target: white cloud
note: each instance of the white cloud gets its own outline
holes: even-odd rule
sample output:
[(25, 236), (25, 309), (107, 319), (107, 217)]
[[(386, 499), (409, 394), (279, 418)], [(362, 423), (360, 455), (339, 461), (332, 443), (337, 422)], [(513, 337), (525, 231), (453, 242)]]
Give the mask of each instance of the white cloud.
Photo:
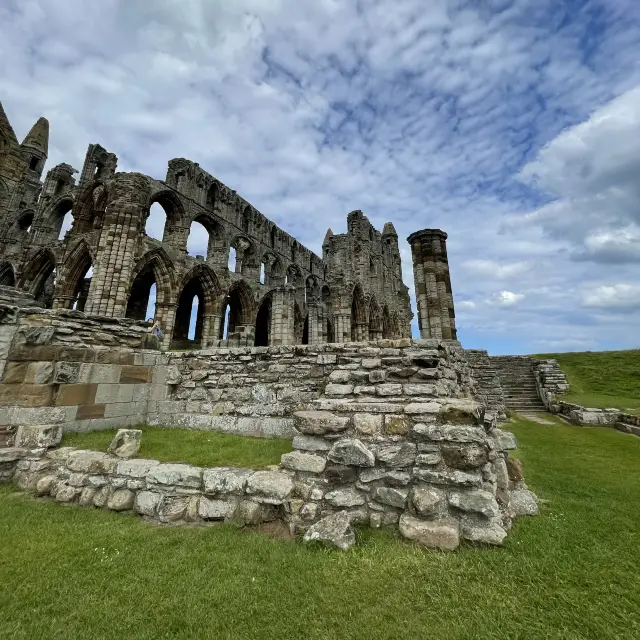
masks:
[[(536, 340), (554, 340), (568, 334), (603, 342), (599, 323), (607, 321), (618, 346), (634, 345), (637, 328), (614, 309), (581, 306), (580, 283), (633, 282), (639, 233), (638, 122), (640, 71), (636, 61), (640, 38), (634, 0), (591, 0), (594, 12), (569, 12), (563, 4), (548, 0), (506, 0), (476, 3), (453, 0), (361, 0), (302, 2), (298, 0), (106, 0), (6, 0), (0, 4), (0, 96), (19, 137), (43, 114), (51, 120), (50, 166), (65, 161), (80, 169), (87, 144), (97, 142), (119, 155), (119, 171), (140, 171), (163, 179), (169, 158), (189, 157), (248, 199), (262, 212), (319, 254), (326, 228), (344, 232), (347, 212), (362, 208), (378, 228), (392, 219), (401, 239), (404, 280), (412, 288), (411, 258), (404, 238), (418, 228), (440, 227), (449, 233), (449, 258), (463, 344), (481, 347), (484, 340), (500, 334), (524, 351), (532, 351)], [(189, 249), (204, 254), (207, 238), (195, 232)]]
[(583, 300), (586, 307), (606, 309), (610, 309), (618, 311), (636, 311), (640, 310), (640, 285), (624, 284), (609, 285), (601, 286), (593, 290), (585, 293)]
[(504, 290), (495, 294), (486, 300), (486, 303), (490, 305), (495, 305), (505, 307), (510, 307), (515, 305), (524, 299), (525, 295), (521, 293), (516, 293)]

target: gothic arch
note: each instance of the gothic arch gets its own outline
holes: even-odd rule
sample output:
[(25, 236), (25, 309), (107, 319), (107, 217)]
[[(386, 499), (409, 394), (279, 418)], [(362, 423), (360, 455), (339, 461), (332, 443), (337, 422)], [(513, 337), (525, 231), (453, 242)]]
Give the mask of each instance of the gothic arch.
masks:
[(306, 309), (297, 302), (295, 302), (294, 307), (294, 344), (308, 344), (308, 314)]
[(362, 287), (358, 282), (354, 287), (352, 295), (351, 312), (351, 340), (355, 342), (360, 342), (368, 340), (367, 311), (367, 307), (365, 298)]
[(185, 274), (181, 280), (173, 330), (173, 340), (175, 344), (179, 345), (191, 340), (189, 333), (194, 300), (198, 301), (193, 341), (198, 345), (207, 344), (211, 341), (214, 328), (213, 318), (219, 313), (220, 287), (218, 278), (209, 265), (202, 263), (196, 265)]
[(209, 213), (200, 213), (192, 219), (192, 223), (196, 222), (202, 225), (208, 233), (208, 240), (206, 257), (207, 261), (211, 262), (217, 265), (226, 265), (228, 256), (227, 241), (227, 236), (225, 228), (222, 222)]
[[(148, 304), (151, 288), (155, 283), (156, 289), (156, 309), (168, 305), (173, 298), (173, 293), (175, 289), (174, 271), (173, 264), (163, 248), (156, 248), (143, 255), (138, 261), (133, 270), (128, 291), (128, 302), (125, 317), (143, 320)], [(163, 328), (167, 318), (161, 318)], [(156, 310), (156, 317), (160, 315)]]
[(0, 263), (0, 286), (6, 286), (11, 287), (15, 286), (16, 282), (15, 273), (14, 269), (10, 262), (7, 261)]
[(244, 327), (245, 333), (248, 326), (253, 327), (254, 319), (257, 310), (250, 287), (244, 281), (240, 280), (233, 283), (223, 299), (220, 319), (219, 332), (219, 338), (223, 340), (225, 328), (225, 319), (227, 322), (228, 335), (232, 334)]
[(58, 307), (70, 309), (73, 308), (74, 303), (78, 302), (79, 311), (84, 309), (84, 302), (80, 299), (86, 296), (86, 292), (82, 291), (86, 274), (89, 270), (94, 262), (92, 253), (90, 248), (84, 239), (80, 239), (75, 245), (65, 256), (60, 271), (60, 275), (56, 283), (56, 291), (55, 296), (59, 300)]
[(268, 292), (261, 300), (256, 314), (255, 325), (255, 331), (254, 346), (268, 346), (271, 342), (272, 318), (273, 302), (271, 292)]
[(39, 217), (40, 223), (50, 231), (52, 241), (57, 239), (60, 233), (66, 213), (72, 212), (74, 205), (74, 197), (72, 193), (65, 193), (49, 203), (46, 208)]
[(105, 182), (99, 180), (93, 182), (85, 187), (81, 193), (77, 196), (73, 204), (72, 213), (79, 232), (84, 232), (89, 231), (94, 228), (101, 228), (107, 204), (109, 200), (109, 193)]
[(383, 314), (380, 306), (373, 295), (369, 304), (369, 340), (372, 341), (377, 340), (383, 337)]

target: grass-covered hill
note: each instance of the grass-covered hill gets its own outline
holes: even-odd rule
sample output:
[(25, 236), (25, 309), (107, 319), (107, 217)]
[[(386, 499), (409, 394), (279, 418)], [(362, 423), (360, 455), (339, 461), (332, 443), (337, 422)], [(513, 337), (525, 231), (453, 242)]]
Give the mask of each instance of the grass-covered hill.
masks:
[(635, 350), (539, 354), (534, 357), (556, 359), (567, 376), (571, 387), (569, 393), (562, 399), (589, 407), (602, 408), (614, 407), (636, 413), (640, 412), (640, 349)]

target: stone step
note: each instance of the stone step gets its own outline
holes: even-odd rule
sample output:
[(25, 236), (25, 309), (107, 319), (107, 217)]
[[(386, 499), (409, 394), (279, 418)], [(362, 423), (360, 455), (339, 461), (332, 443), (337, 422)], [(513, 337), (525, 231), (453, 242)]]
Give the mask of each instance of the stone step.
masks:
[(616, 429), (626, 433), (632, 434), (640, 437), (640, 426), (628, 424), (623, 422), (617, 422), (615, 425)]

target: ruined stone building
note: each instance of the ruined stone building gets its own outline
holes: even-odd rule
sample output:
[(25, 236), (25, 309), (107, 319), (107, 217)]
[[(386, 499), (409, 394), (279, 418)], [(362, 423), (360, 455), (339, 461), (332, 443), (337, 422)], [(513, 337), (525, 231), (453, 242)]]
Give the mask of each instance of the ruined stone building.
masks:
[[(58, 309), (76, 309), (94, 316), (144, 320), (153, 285), (156, 291), (155, 316), (164, 331), (164, 347), (202, 347), (222, 344), (248, 346), (335, 343), (409, 337), (412, 314), (407, 287), (403, 284), (397, 233), (390, 221), (377, 231), (360, 210), (348, 214), (346, 234), (326, 233), (320, 258), (195, 163), (181, 158), (170, 160), (164, 182), (139, 173), (117, 172), (117, 157), (96, 143), (89, 146), (80, 175), (69, 164), (58, 164), (42, 177), (48, 150), (49, 122), (41, 117), (20, 144), (0, 104), (0, 299), (22, 306), (36, 305)], [(429, 244), (424, 237), (416, 277), (422, 334), (455, 339), (450, 282), (443, 272), (443, 235)], [(186, 243), (193, 222), (202, 223), (209, 235), (206, 256), (189, 256)], [(160, 203), (167, 217), (161, 242), (144, 233), (152, 204)], [(61, 235), (62, 221), (69, 211), (73, 218), (71, 229)], [(197, 300), (197, 313), (191, 313)]]

